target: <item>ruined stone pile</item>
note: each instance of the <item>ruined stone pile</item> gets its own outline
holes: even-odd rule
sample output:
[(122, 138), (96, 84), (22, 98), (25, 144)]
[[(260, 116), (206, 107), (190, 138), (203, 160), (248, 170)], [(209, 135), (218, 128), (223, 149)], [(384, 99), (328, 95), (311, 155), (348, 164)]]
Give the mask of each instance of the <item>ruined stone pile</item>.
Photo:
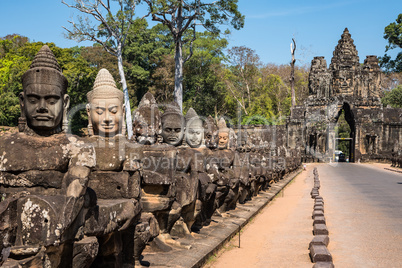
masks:
[(309, 245), (310, 255), (312, 262), (315, 263), (313, 267), (317, 268), (321, 267), (326, 268), (334, 267), (332, 260), (332, 256), (328, 250), (327, 247), (329, 243), (328, 230), (326, 225), (326, 221), (324, 215), (324, 200), (319, 194), (320, 185), (320, 181), (318, 173), (317, 168), (314, 168), (313, 172), (314, 176), (314, 186), (311, 192), (311, 196), (314, 200), (314, 207), (312, 216), (313, 220), (313, 231), (314, 237)]

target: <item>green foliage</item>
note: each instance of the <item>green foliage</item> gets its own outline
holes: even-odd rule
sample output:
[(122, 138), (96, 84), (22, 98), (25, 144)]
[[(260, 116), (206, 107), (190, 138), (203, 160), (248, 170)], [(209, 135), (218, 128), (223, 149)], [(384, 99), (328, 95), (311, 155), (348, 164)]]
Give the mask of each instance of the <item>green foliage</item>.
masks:
[[(193, 54), (184, 67), (184, 112), (192, 106), (200, 116), (212, 115), (215, 119), (225, 115), (234, 124), (249, 124), (282, 124), (290, 111), (289, 66), (262, 65), (256, 52), (246, 47), (232, 48), (226, 55), (225, 51), (229, 42), (216, 34), (207, 31), (198, 33), (193, 44)], [(146, 21), (138, 19), (132, 24), (123, 56), (123, 64), (127, 78), (130, 99), (134, 107), (149, 89), (160, 104), (171, 101), (173, 97), (175, 64), (174, 59), (174, 41), (166, 26), (159, 24), (149, 28)], [(86, 95), (92, 88), (97, 72), (102, 68), (108, 69), (117, 82), (119, 77), (116, 58), (105, 51), (102, 46), (60, 48), (49, 42), (48, 45), (55, 55), (69, 83), (68, 92), (71, 100), (70, 115), (72, 131), (77, 134), (88, 125), (85, 107), (87, 100)], [(22, 90), (21, 77), (28, 68), (37, 52), (45, 44), (40, 42), (30, 42), (24, 37), (9, 36), (0, 40), (0, 125), (15, 126), (20, 115), (18, 95)], [(308, 72), (303, 68), (295, 68), (295, 85), (297, 100), (302, 101), (307, 91)], [(189, 31), (183, 37), (192, 38), (193, 32)], [(184, 49), (184, 55), (189, 55), (190, 48)]]
[(22, 37), (18, 35), (12, 35), (0, 39), (0, 95), (0, 125), (12, 126), (16, 126), (20, 115), (20, 112), (18, 96), (22, 90), (21, 77), (24, 72), (28, 69), (32, 60), (29, 56), (28, 50), (25, 46), (27, 41), (26, 37)]
[(389, 105), (394, 108), (402, 108), (402, 85), (398, 85), (398, 86), (390, 91), (385, 93), (385, 95), (382, 99), (382, 102), (384, 106), (388, 106)]
[[(385, 27), (384, 34), (384, 39), (388, 40), (388, 44), (386, 47), (386, 52), (390, 50), (398, 48), (402, 50), (402, 14), (401, 12), (395, 22), (391, 23)], [(380, 58), (380, 66), (384, 68), (388, 72), (402, 72), (402, 51), (399, 51), (395, 59), (391, 59), (391, 56), (386, 54)]]
[(173, 50), (173, 41), (166, 26), (158, 24), (149, 29), (146, 21), (141, 19), (135, 20), (130, 29), (130, 33), (127, 38), (123, 57), (125, 61), (125, 72), (127, 76), (130, 98), (135, 97), (135, 105), (149, 89), (155, 86), (155, 81), (153, 78), (158, 67), (162, 67), (165, 55), (171, 54)]
[[(142, 0), (147, 4), (149, 12), (152, 16), (152, 20), (163, 24), (168, 28), (174, 42), (175, 56), (175, 82), (174, 87), (175, 99), (178, 103), (181, 110), (183, 105), (183, 66), (192, 56), (193, 42), (197, 39), (196, 30), (197, 25), (201, 25), (207, 30), (215, 35), (219, 35), (221, 31), (219, 26), (225, 24), (230, 24), (233, 28), (238, 30), (244, 26), (244, 16), (238, 10), (237, 0), (219, 0), (214, 2), (199, 0), (192, 0), (188, 1), (178, 0)], [(190, 52), (185, 57), (182, 51), (185, 46), (190, 47)]]
[(194, 53), (185, 66), (184, 89), (184, 111), (191, 107), (195, 109), (199, 115), (206, 116), (210, 114), (217, 116), (217, 113), (223, 112), (225, 99), (223, 84), (219, 79), (218, 74), (222, 68), (221, 62), (225, 60), (225, 56), (223, 52), (227, 45), (227, 40), (219, 38), (220, 37), (207, 31), (203, 33), (197, 33), (197, 38), (194, 43)]
[[(345, 112), (343, 109), (342, 112), (338, 119), (337, 124), (335, 128), (335, 131), (338, 138), (350, 138), (351, 133), (351, 129), (348, 123), (345, 118)], [(350, 141), (348, 140), (344, 141), (340, 140), (338, 140), (338, 150), (340, 150), (346, 155), (344, 156), (349, 156), (350, 154), (349, 149), (350, 151)]]

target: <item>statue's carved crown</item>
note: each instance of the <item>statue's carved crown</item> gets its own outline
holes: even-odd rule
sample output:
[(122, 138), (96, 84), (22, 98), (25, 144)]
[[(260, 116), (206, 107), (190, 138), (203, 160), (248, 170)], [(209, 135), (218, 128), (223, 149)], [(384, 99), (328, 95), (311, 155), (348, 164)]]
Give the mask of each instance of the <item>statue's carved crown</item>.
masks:
[(155, 105), (157, 105), (156, 101), (152, 93), (148, 92), (142, 97), (142, 98), (139, 104), (138, 108), (145, 107), (151, 107)]
[(213, 133), (214, 132), (217, 130), (217, 125), (216, 127), (215, 121), (212, 117), (212, 116), (209, 115), (205, 120), (204, 123), (204, 130), (207, 132)]
[(98, 73), (94, 83), (93, 90), (87, 93), (88, 102), (91, 103), (93, 99), (98, 98), (106, 99), (111, 98), (118, 98), (123, 104), (123, 99), (124, 97), (123, 92), (118, 89), (117, 87), (114, 79), (107, 69), (101, 69)]
[(24, 88), (31, 84), (40, 84), (57, 85), (61, 87), (63, 95), (65, 94), (68, 86), (68, 82), (62, 73), (61, 69), (58, 63), (56, 58), (48, 46), (44, 45), (39, 51), (36, 55), (31, 65), (29, 70), (22, 76), (22, 83)]
[(225, 119), (222, 117), (221, 117), (218, 123), (218, 126), (219, 132), (229, 132), (229, 128), (227, 127)]
[(199, 120), (201, 121), (200, 117), (198, 115), (194, 109), (192, 108), (190, 108), (187, 112), (185, 117), (187, 125), (192, 122)]
[(178, 106), (177, 102), (174, 101), (167, 105), (166, 106), (165, 110), (161, 117), (163, 119), (165, 116), (170, 115), (177, 115), (183, 118), (184, 118), (181, 112), (179, 105)]
[(134, 121), (144, 122), (148, 124), (152, 124), (151, 128), (152, 127), (154, 127), (157, 131), (160, 127), (160, 113), (158, 107), (158, 106), (154, 97), (150, 92), (147, 92), (143, 97), (140, 102), (138, 108), (134, 111), (133, 116)]

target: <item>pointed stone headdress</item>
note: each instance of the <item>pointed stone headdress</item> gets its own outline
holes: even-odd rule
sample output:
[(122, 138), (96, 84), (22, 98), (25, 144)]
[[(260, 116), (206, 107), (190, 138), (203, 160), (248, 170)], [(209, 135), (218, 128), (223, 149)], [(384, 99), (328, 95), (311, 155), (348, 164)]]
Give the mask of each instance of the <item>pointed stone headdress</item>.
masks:
[(93, 99), (97, 97), (100, 98), (117, 98), (122, 102), (120, 103), (124, 103), (124, 96), (122, 91), (117, 88), (115, 81), (113, 77), (107, 69), (101, 69), (98, 73), (94, 83), (93, 90), (88, 92), (87, 95), (88, 102), (91, 103)]
[(204, 129), (206, 133), (215, 133), (213, 132), (217, 131), (217, 126), (214, 119), (210, 115), (205, 119), (204, 124)]
[(133, 127), (137, 124), (145, 124), (148, 129), (148, 136), (159, 135), (161, 130), (161, 122), (159, 109), (155, 99), (152, 93), (147, 92), (142, 98), (137, 109), (133, 112), (133, 123), (134, 121)]
[(163, 112), (162, 117), (165, 117), (163, 116), (174, 114), (183, 116), (180, 110), (180, 108), (176, 101), (174, 101), (167, 105), (166, 105), (164, 113)]
[(358, 52), (355, 45), (348, 28), (345, 29), (333, 53), (333, 56), (331, 60), (330, 69), (338, 69), (342, 67), (339, 67), (345, 65), (348, 66), (354, 66), (356, 67), (360, 66)]
[(64, 76), (61, 71), (61, 69), (54, 55), (48, 46), (44, 45), (39, 51), (36, 55), (28, 71), (23, 74), (22, 79), (23, 90), (30, 84), (41, 84), (56, 85), (61, 86), (62, 94), (66, 94), (68, 83), (67, 79)]
[(218, 123), (218, 128), (219, 132), (229, 132), (229, 128), (227, 127), (225, 119), (222, 117), (221, 117)]
[(197, 120), (198, 120), (202, 121), (201, 120), (197, 113), (196, 112), (193, 108), (190, 108), (187, 112), (185, 117), (187, 126), (189, 125), (189, 123), (193, 122)]

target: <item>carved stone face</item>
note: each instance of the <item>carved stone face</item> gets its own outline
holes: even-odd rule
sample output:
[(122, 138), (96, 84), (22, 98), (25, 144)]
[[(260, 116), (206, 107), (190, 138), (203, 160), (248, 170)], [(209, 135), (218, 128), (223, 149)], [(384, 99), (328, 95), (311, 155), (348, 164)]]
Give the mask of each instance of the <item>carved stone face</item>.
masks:
[(193, 120), (187, 125), (186, 132), (186, 141), (189, 146), (193, 148), (196, 148), (200, 146), (202, 142), (204, 131), (203, 124), (201, 120)]
[(94, 98), (90, 104), (89, 112), (91, 118), (94, 132), (95, 135), (99, 135), (103, 136), (112, 137), (116, 135), (121, 133), (122, 129), (123, 117), (124, 111), (123, 106), (121, 102), (118, 98), (110, 98), (106, 99), (102, 98)]
[(156, 103), (151, 105), (143, 104), (141, 103), (145, 103), (144, 97), (137, 110), (133, 114), (133, 132), (136, 138), (136, 141), (141, 144), (151, 145), (157, 142), (157, 136), (160, 132), (161, 123), (160, 122), (160, 116), (158, 108), (156, 105)]
[(228, 145), (229, 139), (229, 133), (227, 132), (219, 132), (218, 139), (218, 148), (221, 149), (226, 149)]
[(138, 142), (142, 144), (153, 144), (156, 142), (157, 138), (155, 132), (147, 123), (143, 121), (135, 120), (133, 123), (134, 134), (136, 135), (137, 139)]
[(216, 149), (218, 141), (218, 137), (217, 132), (216, 132), (209, 131), (205, 133), (205, 144), (207, 148), (212, 149)]
[(30, 128), (34, 130), (45, 131), (55, 130), (60, 125), (63, 115), (63, 111), (69, 105), (69, 95), (62, 95), (62, 91), (61, 86), (44, 84), (36, 84), (34, 83), (29, 85), (25, 88), (24, 93), (20, 93), (20, 103), (27, 120), (27, 123)]
[(183, 119), (180, 115), (176, 114), (167, 114), (169, 115), (165, 115), (162, 119), (162, 132), (161, 134), (165, 143), (175, 146), (176, 146), (180, 145), (183, 139), (184, 135), (184, 124)]

